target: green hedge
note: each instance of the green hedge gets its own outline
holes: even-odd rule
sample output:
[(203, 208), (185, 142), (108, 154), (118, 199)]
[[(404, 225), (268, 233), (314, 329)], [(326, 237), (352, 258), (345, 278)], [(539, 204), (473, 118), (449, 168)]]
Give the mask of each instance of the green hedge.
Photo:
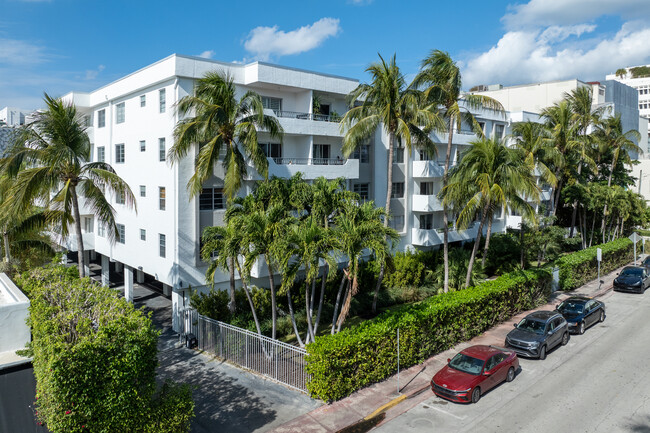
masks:
[(601, 275), (608, 273), (620, 267), (629, 263), (634, 259), (633, 254), (633, 242), (627, 238), (621, 238), (608, 243), (602, 244), (563, 256), (556, 261), (556, 264), (559, 268), (559, 286), (561, 290), (573, 290), (597, 278), (598, 267), (597, 260), (597, 248), (602, 248)]
[(400, 329), (400, 366), (406, 367), (416, 364), (433, 355), (452, 347), (459, 342), (468, 340), (496, 324), (521, 311), (533, 308), (549, 298), (551, 277), (549, 271), (534, 271), (514, 272), (465, 290), (443, 294), (395, 312), (387, 312), (356, 327), (344, 330), (337, 335), (320, 337), (307, 346), (307, 371), (310, 376), (307, 386), (311, 396), (328, 401), (340, 399), (363, 387), (394, 374), (397, 369), (396, 330)]
[(59, 265), (42, 269), (36, 269), (18, 278), (18, 284), (29, 294), (31, 303), (29, 320), (33, 338), (30, 346), (36, 380), (37, 417), (52, 432), (187, 432), (194, 414), (194, 405), (189, 387), (167, 383), (158, 389), (156, 379), (158, 333), (147, 316), (110, 289), (99, 286), (88, 278), (80, 279)]

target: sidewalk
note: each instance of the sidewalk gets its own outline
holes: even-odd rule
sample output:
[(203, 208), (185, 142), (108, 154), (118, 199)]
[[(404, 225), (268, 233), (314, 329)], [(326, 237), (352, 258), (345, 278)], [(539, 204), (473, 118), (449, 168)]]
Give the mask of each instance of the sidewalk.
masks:
[[(364, 432), (375, 426), (380, 425), (404, 413), (433, 395), (429, 383), (432, 376), (446, 364), (446, 360), (467, 347), (479, 344), (503, 346), (506, 335), (514, 325), (533, 310), (519, 314), (467, 342), (460, 343), (453, 348), (432, 357), (420, 364), (400, 372), (399, 377), (395, 375), (381, 382), (362, 389), (348, 397), (310, 412), (278, 427), (272, 431), (278, 433), (328, 433), (354, 431)], [(550, 301), (536, 310), (552, 310), (562, 300), (575, 295), (583, 295), (593, 297), (603, 296), (612, 289), (613, 281), (622, 268), (620, 268), (606, 275), (601, 275), (602, 285), (596, 279), (571, 292), (557, 292), (551, 295)], [(401, 393), (397, 393), (399, 383)]]

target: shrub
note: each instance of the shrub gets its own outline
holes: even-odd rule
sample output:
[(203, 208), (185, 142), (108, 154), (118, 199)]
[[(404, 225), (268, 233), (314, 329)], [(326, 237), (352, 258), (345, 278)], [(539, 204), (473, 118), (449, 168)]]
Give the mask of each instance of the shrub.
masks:
[(489, 275), (500, 275), (504, 273), (510, 272), (517, 268), (520, 264), (520, 258), (521, 250), (519, 236), (511, 233), (494, 233), (491, 238), (486, 258), (485, 273)]
[(397, 252), (393, 258), (393, 262), (394, 270), (387, 274), (384, 280), (386, 287), (391, 288), (397, 288), (416, 287), (421, 284), (425, 269), (425, 265), (419, 259), (418, 254), (408, 251), (404, 252)]
[(320, 337), (307, 346), (307, 371), (310, 376), (307, 386), (311, 396), (328, 401), (340, 399), (365, 386), (383, 379), (395, 373), (397, 368), (396, 331), (400, 329), (400, 366), (407, 367), (413, 365), (462, 341), (472, 338), (495, 324), (508, 318), (520, 311), (530, 309), (547, 299), (550, 291), (550, 274), (546, 271), (523, 271), (504, 275), (495, 280), (483, 282), (469, 289), (438, 295), (395, 312), (387, 312), (354, 328), (346, 329), (337, 334)]
[(556, 263), (559, 269), (559, 285), (561, 290), (572, 290), (596, 278), (597, 278), (597, 248), (602, 248), (601, 275), (610, 272), (617, 268), (626, 264), (633, 260), (633, 244), (631, 240), (627, 238), (621, 238), (608, 243), (599, 245), (566, 255), (558, 259)]
[(30, 293), (31, 300), (29, 324), (32, 328), (32, 344), (34, 373), (36, 378), (38, 418), (53, 432), (136, 432), (180, 432), (189, 430), (190, 421), (194, 415), (194, 405), (189, 387), (167, 384), (158, 393), (155, 378), (158, 333), (146, 315), (109, 289), (98, 285), (87, 278), (72, 277), (64, 267), (57, 266), (41, 269), (36, 269), (18, 278), (18, 284)]

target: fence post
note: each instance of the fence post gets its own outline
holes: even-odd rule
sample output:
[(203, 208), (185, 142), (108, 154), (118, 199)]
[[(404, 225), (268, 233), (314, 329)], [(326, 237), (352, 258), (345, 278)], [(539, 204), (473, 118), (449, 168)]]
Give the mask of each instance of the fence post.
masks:
[(223, 358), (223, 330), (221, 324), (219, 324), (219, 338), (220, 354), (220, 358), (224, 359)]
[(399, 383), (400, 363), (400, 344), (399, 346), (400, 341), (399, 328), (397, 330), (397, 392), (399, 395), (400, 388)]

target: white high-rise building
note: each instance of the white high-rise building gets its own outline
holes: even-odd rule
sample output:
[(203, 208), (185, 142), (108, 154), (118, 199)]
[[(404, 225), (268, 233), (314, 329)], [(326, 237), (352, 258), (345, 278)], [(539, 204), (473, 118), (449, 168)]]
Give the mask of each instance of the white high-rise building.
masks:
[[(173, 143), (173, 130), (178, 121), (175, 105), (183, 97), (191, 94), (195, 82), (209, 71), (220, 70), (232, 75), (239, 95), (251, 89), (261, 95), (267, 114), (277, 117), (284, 130), (284, 138), (282, 143), (260, 132), (260, 144), (266, 151), (269, 163), (269, 176), (288, 177), (300, 171), (308, 181), (323, 176), (329, 179), (345, 177), (348, 188), (380, 206), (385, 206), (386, 195), (387, 135), (379, 128), (371, 140), (346, 160), (341, 151), (342, 135), (338, 121), (347, 109), (344, 97), (359, 84), (357, 80), (263, 63), (233, 64), (175, 54), (89, 93), (72, 92), (64, 96), (65, 101), (74, 102), (84, 116), (91, 142), (93, 161), (107, 161), (129, 185), (137, 200), (137, 212), (125, 206), (121, 197), (107, 197), (115, 208), (119, 234), (118, 242), (110, 244), (105, 229), (87, 208), (82, 213), (85, 250), (89, 256), (101, 255), (102, 279), (107, 282), (109, 262), (115, 262), (115, 269), (124, 273), (127, 300), (131, 296), (133, 280), (143, 281), (146, 274), (161, 283), (165, 294), (172, 297), (175, 312), (188, 303), (189, 289), (205, 287), (205, 264), (199, 258), (200, 236), (205, 227), (222, 224), (224, 215), (223, 172), (221, 164), (215, 165), (214, 176), (206, 182), (202, 194), (190, 200), (186, 186), (193, 172), (194, 151), (178, 164), (171, 166), (165, 155)], [(443, 243), (442, 206), (436, 195), (440, 190), (447, 134), (433, 134), (433, 138), (438, 144), (438, 155), (429, 155), (416, 149), (408, 157), (403, 149), (395, 149), (391, 209), (391, 224), (401, 235), (400, 248), (436, 248)], [(487, 136), (508, 134), (510, 121), (536, 116), (529, 113), (500, 113), (485, 111), (475, 114)], [(452, 165), (476, 135), (464, 126), (453, 134)], [(476, 235), (477, 226), (464, 231), (450, 230), (450, 242), (471, 241)], [(253, 283), (266, 286), (267, 268), (261, 262), (252, 271)], [(251, 175), (240, 193), (246, 195), (260, 178), (251, 167)], [(506, 216), (500, 214), (493, 224), (493, 233), (505, 230)], [(228, 274), (222, 273), (216, 276), (217, 287), (228, 287)], [(76, 241), (73, 235), (61, 242), (71, 251), (76, 251)], [(313, 113), (314, 98), (320, 102), (320, 113)]]
[(18, 126), (26, 124), (26, 119), (34, 110), (26, 110), (20, 109), (13, 107), (5, 107), (0, 110), (0, 125), (13, 126)]
[[(610, 74), (606, 76), (607, 80), (612, 80), (620, 82), (635, 89), (638, 93), (638, 103), (639, 115), (645, 119), (646, 119), (645, 124), (648, 129), (646, 130), (640, 130), (644, 136), (641, 145), (644, 149), (650, 150), (650, 128), (649, 124), (650, 118), (650, 74), (643, 76), (635, 76), (633, 71), (636, 67), (627, 67), (625, 75)], [(650, 68), (650, 64), (644, 67)], [(647, 131), (647, 136), (645, 136), (645, 131)]]

